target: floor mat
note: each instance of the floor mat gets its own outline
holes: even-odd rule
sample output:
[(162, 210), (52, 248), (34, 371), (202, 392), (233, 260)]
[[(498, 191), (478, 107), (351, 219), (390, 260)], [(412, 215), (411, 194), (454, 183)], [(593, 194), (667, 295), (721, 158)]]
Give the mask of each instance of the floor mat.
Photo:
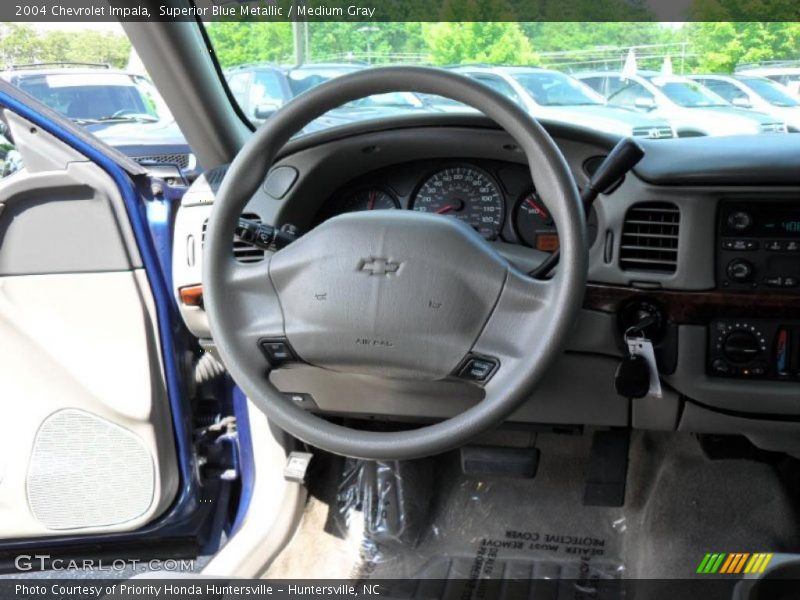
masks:
[(353, 491), (362, 472), (331, 469), (308, 505), (302, 524), (291, 542), (266, 575), (273, 578), (370, 578), (458, 580), (469, 585), (493, 579), (563, 579), (579, 585), (630, 578), (684, 578), (692, 575), (706, 551), (797, 551), (800, 547), (800, 523), (794, 504), (772, 465), (746, 460), (708, 460), (692, 436), (670, 433), (633, 433), (625, 507), (617, 508), (583, 506), (582, 502), (591, 435), (539, 434), (536, 444), (542, 455), (535, 479), (474, 478), (461, 474), (456, 455), (437, 458), (427, 487), (411, 486), (420, 500), (428, 503), (426, 520), (418, 535), (401, 528), (401, 535), (386, 535), (376, 524), (393, 501), (370, 503)]

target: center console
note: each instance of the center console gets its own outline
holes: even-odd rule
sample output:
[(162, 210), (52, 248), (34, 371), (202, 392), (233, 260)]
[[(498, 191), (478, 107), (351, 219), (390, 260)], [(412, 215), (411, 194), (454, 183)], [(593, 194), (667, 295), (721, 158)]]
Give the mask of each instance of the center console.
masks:
[[(752, 313), (758, 313), (758, 297), (766, 293), (780, 295), (800, 294), (800, 202), (731, 202), (721, 202), (717, 223), (716, 276), (718, 289), (759, 291), (760, 295), (754, 295)], [(740, 318), (721, 318), (711, 322), (709, 327), (708, 374), (720, 377), (800, 381), (800, 320)]]

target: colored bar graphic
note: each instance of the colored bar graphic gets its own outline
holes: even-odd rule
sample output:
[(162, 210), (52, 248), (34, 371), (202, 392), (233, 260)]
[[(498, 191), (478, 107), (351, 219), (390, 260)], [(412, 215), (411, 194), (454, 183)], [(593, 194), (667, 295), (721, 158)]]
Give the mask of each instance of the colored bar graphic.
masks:
[(712, 555), (713, 554), (707, 553), (704, 557), (697, 569), (695, 573), (704, 573), (706, 572), (706, 568), (711, 559)]
[(737, 554), (728, 554), (720, 570), (721, 573), (727, 573), (731, 572), (732, 567), (738, 559), (739, 555)]
[(748, 552), (741, 554), (739, 559), (732, 568), (731, 572), (737, 574), (741, 572), (748, 557), (750, 556)]
[(713, 574), (717, 573), (724, 574), (745, 574), (764, 573), (773, 556), (773, 553), (706, 553), (697, 568), (696, 573), (701, 574)]
[(717, 557), (715, 561), (711, 566), (710, 573), (716, 573), (720, 567), (726, 555), (722, 553), (717, 555)]

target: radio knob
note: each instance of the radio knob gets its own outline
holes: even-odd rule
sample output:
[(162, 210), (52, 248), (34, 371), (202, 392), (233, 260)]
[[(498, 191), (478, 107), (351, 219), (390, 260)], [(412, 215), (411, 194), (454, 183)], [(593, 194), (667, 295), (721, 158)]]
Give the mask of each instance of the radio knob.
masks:
[(742, 330), (738, 330), (732, 332), (726, 336), (722, 344), (722, 351), (726, 358), (732, 362), (737, 363), (748, 363), (754, 360), (761, 352), (758, 338), (751, 332)]
[(753, 266), (747, 261), (743, 259), (734, 259), (727, 265), (727, 274), (730, 279), (739, 282), (747, 282), (753, 277)]
[(744, 211), (737, 211), (730, 214), (727, 220), (727, 224), (730, 229), (739, 233), (748, 231), (753, 226), (753, 217), (748, 213)]

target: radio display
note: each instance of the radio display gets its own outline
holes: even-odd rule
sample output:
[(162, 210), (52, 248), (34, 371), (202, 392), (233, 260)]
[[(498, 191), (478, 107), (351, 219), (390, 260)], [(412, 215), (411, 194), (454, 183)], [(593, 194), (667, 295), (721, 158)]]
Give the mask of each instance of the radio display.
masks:
[(763, 224), (764, 230), (768, 232), (777, 232), (783, 235), (792, 236), (800, 236), (800, 218), (796, 218), (794, 219), (791, 218), (787, 219), (780, 219), (772, 221), (768, 221)]

